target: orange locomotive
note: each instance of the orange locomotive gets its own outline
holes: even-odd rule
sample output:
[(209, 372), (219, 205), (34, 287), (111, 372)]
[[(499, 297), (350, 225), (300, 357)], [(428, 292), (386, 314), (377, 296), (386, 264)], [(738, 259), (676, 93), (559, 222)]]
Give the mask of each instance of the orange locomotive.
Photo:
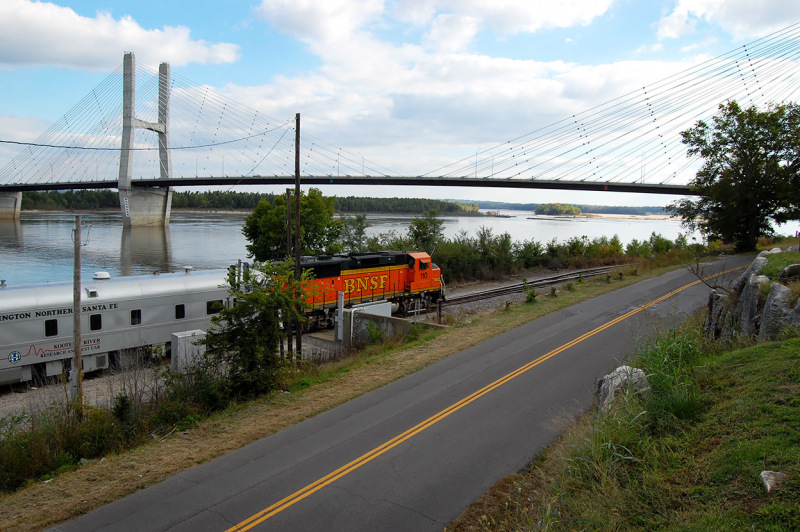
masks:
[(308, 302), (311, 328), (332, 326), (335, 312), (338, 302), (338, 293), (343, 291), (345, 306), (374, 301), (387, 300), (396, 304), (398, 312), (403, 313), (415, 307), (417, 301), (420, 308), (426, 308), (444, 298), (444, 287), (440, 268), (433, 264), (430, 256), (424, 252), (407, 252), (383, 251), (381, 252), (353, 253), (345, 255), (334, 255), (305, 257), (301, 258), (301, 269), (314, 272), (314, 295)]

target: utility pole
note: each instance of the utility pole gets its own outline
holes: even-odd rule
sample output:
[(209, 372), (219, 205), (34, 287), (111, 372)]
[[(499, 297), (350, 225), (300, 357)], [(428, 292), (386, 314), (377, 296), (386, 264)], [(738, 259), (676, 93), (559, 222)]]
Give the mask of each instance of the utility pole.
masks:
[[(291, 188), (286, 188), (286, 205), (287, 251), (287, 259), (292, 258), (292, 225), (293, 221), (291, 215)], [(294, 324), (294, 320), (289, 321), (284, 319), (284, 328), (285, 326), (287, 336), (288, 354), (290, 360), (293, 358), (292, 353), (293, 353), (292, 338), (292, 329)]]
[[(296, 113), (296, 120), (295, 151), (295, 272), (295, 280), (298, 286), (301, 278), (300, 263), (300, 233), (301, 229), (300, 210), (300, 198), (301, 194), (300, 185), (300, 113)], [(296, 352), (298, 358), (302, 358), (302, 343), (301, 324), (299, 320), (296, 323)]]
[(82, 215), (77, 215), (75, 221), (75, 226), (73, 239), (74, 243), (73, 298), (73, 326), (74, 330), (73, 337), (74, 356), (72, 364), (72, 369), (70, 373), (70, 379), (72, 390), (72, 399), (78, 407), (79, 416), (82, 415), (82, 371), (81, 348), (81, 315), (80, 311), (81, 305), (81, 231)]

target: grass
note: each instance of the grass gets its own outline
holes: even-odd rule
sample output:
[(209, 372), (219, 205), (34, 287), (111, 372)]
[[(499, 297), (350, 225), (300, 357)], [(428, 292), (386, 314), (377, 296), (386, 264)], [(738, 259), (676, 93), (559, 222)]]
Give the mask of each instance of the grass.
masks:
[[(703, 530), (800, 530), (800, 338), (709, 355), (696, 331), (672, 332), (658, 338), (641, 361), (653, 371), (653, 393), (645, 399), (627, 396), (607, 414), (589, 413), (581, 418), (526, 471), (502, 481), (446, 530)], [(787, 473), (786, 481), (768, 495), (757, 478), (763, 469)]]
[(781, 272), (789, 265), (800, 263), (800, 252), (784, 252), (778, 254), (766, 255), (768, 262), (761, 271), (761, 274), (766, 276), (776, 282)]

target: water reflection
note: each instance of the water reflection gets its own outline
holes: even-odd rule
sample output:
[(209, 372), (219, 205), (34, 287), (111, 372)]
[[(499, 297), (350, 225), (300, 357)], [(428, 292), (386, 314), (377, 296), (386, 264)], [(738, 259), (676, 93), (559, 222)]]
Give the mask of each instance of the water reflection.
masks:
[(120, 272), (122, 276), (127, 276), (142, 273), (142, 269), (149, 269), (153, 272), (167, 272), (173, 270), (173, 257), (169, 226), (147, 226), (143, 227), (122, 227), (120, 253)]
[(23, 244), (22, 239), (22, 228), (19, 220), (0, 219), (0, 241), (2, 249), (17, 249), (21, 248)]

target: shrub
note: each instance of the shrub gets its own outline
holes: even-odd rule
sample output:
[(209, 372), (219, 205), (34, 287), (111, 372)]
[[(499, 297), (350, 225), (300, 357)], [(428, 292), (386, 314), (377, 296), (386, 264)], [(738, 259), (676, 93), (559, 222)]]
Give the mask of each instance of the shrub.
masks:
[(648, 415), (653, 429), (658, 431), (672, 425), (678, 420), (692, 419), (700, 413), (702, 405), (699, 387), (692, 377), (691, 372), (699, 362), (702, 353), (700, 348), (699, 333), (695, 331), (684, 333), (673, 330), (657, 337), (638, 353), (639, 363), (647, 375), (652, 392), (648, 396), (647, 405)]
[(626, 247), (625, 254), (630, 257), (639, 257), (643, 258), (648, 257), (651, 255), (650, 243), (646, 241), (640, 242), (636, 239), (633, 239)]

